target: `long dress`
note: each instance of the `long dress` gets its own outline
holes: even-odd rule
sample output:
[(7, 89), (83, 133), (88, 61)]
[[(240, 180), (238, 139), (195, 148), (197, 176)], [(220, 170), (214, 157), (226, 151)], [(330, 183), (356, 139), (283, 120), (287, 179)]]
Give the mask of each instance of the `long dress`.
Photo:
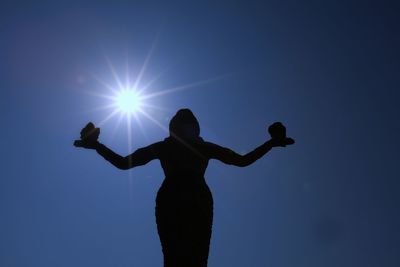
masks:
[(163, 251), (164, 259), (164, 267), (206, 267), (212, 228), (213, 214), (213, 202), (212, 195), (204, 179), (204, 173), (208, 164), (208, 159), (203, 142), (194, 142), (185, 145), (168, 137), (159, 148), (159, 154), (161, 163), (166, 177), (161, 187), (158, 192), (156, 200), (156, 215), (157, 227)]
[(188, 141), (180, 140), (170, 137), (162, 141), (139, 149), (125, 157), (120, 156), (102, 144), (96, 146), (96, 151), (108, 161), (120, 169), (127, 169), (143, 165), (154, 159), (159, 159), (165, 174), (165, 179), (157, 194), (155, 211), (156, 215), (157, 228), (161, 243), (164, 257), (164, 267), (207, 267), (207, 262), (212, 228), (213, 214), (213, 201), (211, 193), (204, 179), (204, 174), (210, 159), (217, 159), (225, 163), (243, 167), (251, 164), (272, 148), (267, 142), (244, 156), (240, 155), (229, 149), (204, 141), (200, 138)]

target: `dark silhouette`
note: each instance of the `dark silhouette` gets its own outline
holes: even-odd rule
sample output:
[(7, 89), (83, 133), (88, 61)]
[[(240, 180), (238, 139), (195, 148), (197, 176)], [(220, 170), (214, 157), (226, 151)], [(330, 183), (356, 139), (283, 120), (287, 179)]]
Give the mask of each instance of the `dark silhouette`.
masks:
[(217, 159), (227, 164), (243, 167), (251, 164), (268, 152), (272, 147), (283, 146), (294, 143), (293, 139), (286, 137), (286, 128), (280, 123), (275, 123), (268, 128), (272, 138), (249, 153), (242, 156), (229, 149), (203, 140), (200, 136), (200, 129), (198, 121), (189, 109), (180, 109), (172, 119), (169, 126), (170, 136), (164, 140), (139, 149), (124, 158), (97, 141), (100, 131), (90, 122), (81, 132), (81, 140), (75, 142), (75, 146), (94, 149), (109, 162), (120, 169), (127, 169), (143, 165), (154, 159), (159, 159), (165, 174), (165, 178), (158, 192), (156, 200), (156, 221), (164, 258), (164, 267), (207, 267), (207, 262), (212, 228), (213, 214), (213, 201), (211, 193), (204, 179), (204, 174), (210, 159)]

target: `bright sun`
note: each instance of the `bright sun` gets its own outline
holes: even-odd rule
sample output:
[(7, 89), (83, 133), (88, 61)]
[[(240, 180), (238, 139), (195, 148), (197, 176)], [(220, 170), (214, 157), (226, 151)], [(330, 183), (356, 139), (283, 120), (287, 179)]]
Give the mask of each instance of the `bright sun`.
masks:
[(115, 98), (115, 104), (118, 110), (126, 114), (132, 114), (139, 110), (141, 106), (141, 98), (140, 96), (135, 90), (131, 89), (125, 89), (120, 91), (119, 91)]

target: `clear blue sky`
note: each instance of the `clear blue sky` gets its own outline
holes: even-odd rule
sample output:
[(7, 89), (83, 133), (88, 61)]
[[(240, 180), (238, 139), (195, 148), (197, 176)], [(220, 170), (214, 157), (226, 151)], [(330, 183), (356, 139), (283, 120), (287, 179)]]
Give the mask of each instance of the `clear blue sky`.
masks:
[[(148, 110), (164, 127), (179, 108), (189, 107), (199, 119), (203, 138), (243, 153), (249, 151), (267, 139), (266, 126), (275, 121), (285, 122), (289, 135), (296, 139), (296, 146), (275, 149), (253, 165), (243, 169), (212, 162), (205, 176), (214, 196), (215, 214), (209, 266), (299, 267), (374, 266), (394, 267), (400, 265), (399, 158), (400, 35), (399, 6), (392, 1), (216, 1), (194, 3), (167, 1), (110, 1), (106, 3), (82, 1), (33, 1), (26, 3), (3, 1), (0, 5), (0, 142), (1, 149), (0, 208), (0, 266), (9, 267), (95, 267), (162, 266), (162, 254), (156, 230), (154, 212), (155, 196), (164, 176), (158, 162), (130, 171), (118, 171), (92, 151), (73, 148), (72, 143), (86, 122), (101, 122), (110, 111), (87, 112), (104, 104), (104, 100), (84, 92), (104, 92), (104, 88), (92, 78), (92, 73), (112, 84), (113, 79), (105, 57), (110, 58), (118, 73), (123, 73), (126, 60), (131, 65), (132, 73), (137, 73), (152, 45), (157, 42), (143, 80), (148, 81), (165, 70), (164, 74), (148, 89), (152, 92), (224, 75), (222, 79), (186, 90), (152, 99), (153, 104), (164, 108)], [(113, 118), (102, 126), (101, 141), (123, 155), (130, 152), (125, 121), (117, 128)], [(143, 134), (136, 123), (132, 124), (132, 150), (164, 138), (167, 134), (151, 121), (142, 117)]]

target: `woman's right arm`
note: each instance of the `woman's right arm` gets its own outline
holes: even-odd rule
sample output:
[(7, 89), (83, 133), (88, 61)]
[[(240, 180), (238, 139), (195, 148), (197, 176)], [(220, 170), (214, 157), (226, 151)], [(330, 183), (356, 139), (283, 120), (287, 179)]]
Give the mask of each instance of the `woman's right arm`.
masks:
[(146, 164), (152, 160), (159, 158), (158, 153), (159, 155), (159, 147), (160, 143), (155, 143), (146, 147), (141, 148), (136, 150), (136, 151), (129, 155), (124, 157), (116, 153), (104, 145), (100, 143), (95, 145), (95, 149), (97, 152), (99, 154), (117, 168), (125, 170), (138, 166), (141, 166)]

